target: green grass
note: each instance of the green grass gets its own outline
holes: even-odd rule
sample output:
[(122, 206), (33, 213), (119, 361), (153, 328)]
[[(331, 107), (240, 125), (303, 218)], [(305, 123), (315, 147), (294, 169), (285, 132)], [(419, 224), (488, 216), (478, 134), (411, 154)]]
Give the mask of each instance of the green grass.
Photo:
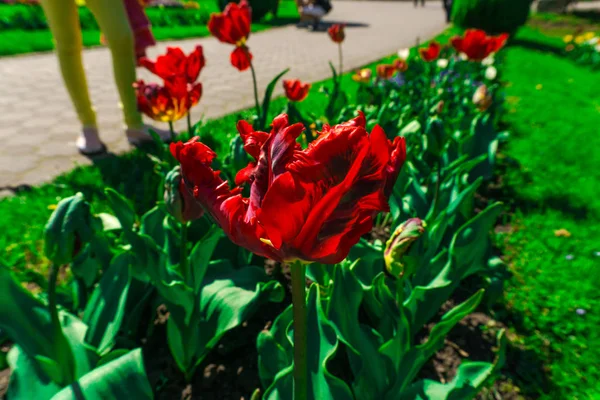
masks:
[[(0, 29), (0, 56), (23, 54), (35, 52), (51, 51), (54, 47), (51, 32), (46, 29)], [(205, 21), (210, 13), (218, 11), (215, 0), (201, 0), (201, 7), (202, 21), (196, 24), (189, 21), (184, 25), (162, 18), (160, 24), (154, 22), (152, 31), (157, 41), (191, 38), (198, 38), (205, 37), (210, 35)], [(277, 17), (269, 15), (259, 22), (252, 24), (252, 32), (263, 31), (273, 27), (294, 23), (299, 19), (297, 8), (292, 0), (283, 0), (280, 5)], [(88, 12), (79, 12), (91, 21), (85, 21), (86, 29), (82, 30), (83, 44), (86, 47), (100, 46), (100, 32)], [(0, 20), (9, 18), (19, 7), (27, 9), (32, 6), (0, 5)], [(162, 11), (156, 8), (148, 8), (147, 12), (151, 20), (158, 21)], [(191, 13), (199, 13), (195, 10), (190, 10)]]
[[(600, 399), (600, 270), (600, 200), (598, 193), (600, 182), (600, 75), (563, 57), (561, 50), (563, 46), (559, 38), (564, 32), (550, 29), (549, 36), (543, 36), (539, 28), (524, 28), (518, 36), (515, 44), (507, 51), (503, 77), (510, 83), (506, 90), (507, 112), (504, 122), (508, 124), (512, 134), (504, 153), (509, 166), (504, 181), (516, 209), (512, 232), (500, 236), (513, 276), (506, 289), (506, 301), (510, 314), (508, 324), (513, 326), (524, 348), (535, 352), (544, 365), (549, 383), (528, 381), (530, 394), (541, 392), (547, 399)], [(557, 237), (554, 232), (562, 228), (570, 233), (571, 237)], [(579, 316), (577, 309), (586, 313)]]

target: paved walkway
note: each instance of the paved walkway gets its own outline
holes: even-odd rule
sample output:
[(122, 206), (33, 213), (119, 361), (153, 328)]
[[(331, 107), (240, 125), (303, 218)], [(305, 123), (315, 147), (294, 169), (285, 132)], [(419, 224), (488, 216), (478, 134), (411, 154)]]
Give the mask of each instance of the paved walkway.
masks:
[[(89, 161), (77, 153), (74, 143), (79, 131), (79, 124), (63, 84), (54, 54), (35, 55), (0, 59), (0, 190), (25, 184), (34, 185), (49, 181), (57, 175)], [(333, 10), (325, 22), (348, 22), (346, 38), (344, 44), (345, 68), (353, 69), (395, 52), (400, 48), (414, 45), (417, 38), (426, 39), (441, 31), (445, 26), (444, 13), (440, 3), (429, 2), (425, 8), (414, 9), (412, 3), (360, 1), (345, 2), (335, 1)], [(337, 61), (337, 48), (323, 32), (311, 32), (291, 26), (273, 29), (252, 35), (248, 44), (252, 51), (261, 92), (274, 75), (287, 67), (292, 67), (288, 77), (296, 77), (306, 81), (318, 81), (331, 76), (327, 60)], [(205, 89), (202, 100), (193, 112), (194, 122), (202, 115), (208, 118), (214, 118), (254, 105), (250, 72), (240, 73), (229, 64), (229, 54), (232, 48), (211, 38), (204, 38), (160, 43), (148, 53), (152, 58), (163, 52), (167, 46), (181, 46), (187, 53), (197, 44), (203, 44), (207, 65), (200, 76)], [(129, 149), (124, 136), (116, 89), (112, 79), (112, 70), (109, 50), (103, 48), (85, 50), (84, 59), (92, 98), (96, 108), (102, 137), (111, 152), (121, 152)], [(152, 76), (144, 70), (138, 74), (145, 80), (153, 80)], [(283, 89), (279, 85), (275, 94), (281, 94)]]

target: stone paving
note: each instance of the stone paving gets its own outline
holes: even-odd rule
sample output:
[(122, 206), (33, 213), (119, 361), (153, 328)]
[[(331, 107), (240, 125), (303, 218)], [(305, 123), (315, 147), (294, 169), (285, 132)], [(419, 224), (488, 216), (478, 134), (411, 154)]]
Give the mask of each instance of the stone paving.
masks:
[[(60, 75), (55, 55), (51, 53), (0, 59), (0, 190), (25, 185), (34, 185), (49, 181), (55, 176), (90, 161), (76, 152), (75, 143), (80, 127)], [(425, 8), (414, 8), (412, 3), (400, 2), (357, 1), (347, 2), (334, 1), (334, 9), (323, 22), (343, 22), (348, 24), (344, 45), (345, 69), (354, 69), (394, 52), (400, 48), (414, 45), (417, 39), (425, 40), (439, 32), (446, 26), (441, 2), (429, 2)], [(337, 49), (324, 32), (312, 32), (292, 25), (254, 34), (250, 38), (248, 44), (253, 54), (261, 93), (272, 77), (287, 67), (291, 67), (288, 77), (295, 77), (305, 81), (318, 81), (331, 76), (327, 61), (337, 61)], [(200, 43), (204, 48), (207, 64), (200, 77), (204, 87), (203, 98), (192, 114), (194, 122), (203, 115), (208, 118), (214, 118), (254, 105), (250, 71), (241, 74), (228, 63), (232, 46), (217, 42), (213, 37), (160, 43), (148, 52), (151, 59), (163, 52), (167, 46), (180, 46), (187, 52)], [(84, 50), (84, 62), (91, 94), (97, 112), (101, 136), (111, 152), (124, 152), (129, 148), (125, 139), (116, 88), (112, 79), (112, 69), (109, 50), (105, 48)], [(139, 77), (150, 81), (154, 79), (148, 72), (139, 70)], [(275, 94), (282, 94), (282, 89), (279, 84)]]

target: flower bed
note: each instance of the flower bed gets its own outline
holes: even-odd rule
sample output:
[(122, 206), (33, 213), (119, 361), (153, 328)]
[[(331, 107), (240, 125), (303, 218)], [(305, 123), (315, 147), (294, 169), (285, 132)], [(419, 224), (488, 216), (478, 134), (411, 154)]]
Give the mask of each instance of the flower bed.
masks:
[[(252, 119), (237, 123), (239, 135), (224, 143), (225, 135), (210, 137), (198, 124), (177, 137), (191, 140), (159, 146), (146, 173), (161, 180), (159, 195), (146, 194), (155, 206), (141, 216), (119, 192), (107, 188), (103, 206), (94, 208), (81, 193), (59, 201), (46, 227), (44, 253), (51, 263), (46, 302), (24, 290), (4, 267), (0, 268), (0, 285), (6, 294), (0, 313), (0, 328), (16, 343), (9, 356), (12, 373), (9, 395), (18, 399), (33, 389), (44, 398), (71, 396), (74, 389), (96, 397), (174, 398), (185, 388), (204, 398), (201, 365), (206, 373), (219, 376), (219, 365), (225, 358), (237, 372), (210, 384), (220, 398), (251, 395), (272, 399), (363, 399), (474, 396), (495, 373), (503, 361), (504, 337), (499, 331), (496, 360), (463, 362), (449, 383), (423, 379), (422, 366), (443, 345), (446, 334), (484, 299), (484, 288), (473, 291), (450, 307), (447, 302), (466, 277), (480, 274), (492, 285), (502, 264), (492, 254), (488, 234), (503, 206), (496, 202), (476, 209), (474, 195), (483, 180), (491, 178), (497, 144), (498, 82), (492, 55), (503, 47), (506, 37), (489, 37), (473, 30), (445, 49), (434, 41), (422, 49), (401, 51), (394, 62), (352, 74), (358, 92), (349, 94), (342, 84), (343, 26), (333, 26), (329, 33), (340, 49), (339, 68), (331, 66), (333, 79), (324, 91), (323, 108), (303, 107), (311, 87), (296, 80), (283, 80), (288, 100), (282, 115), (268, 121), (281, 102), (271, 102), (272, 91), (287, 71), (274, 78), (260, 102), (258, 92)], [(137, 83), (140, 109), (153, 118), (170, 122), (185, 117), (189, 108), (201, 101), (202, 48), (187, 55), (176, 49), (143, 64), (158, 76), (159, 83)], [(231, 62), (239, 71), (253, 70), (249, 14), (245, 7), (232, 5), (208, 24), (212, 35), (232, 46)], [(56, 279), (67, 269), (73, 276), (73, 294), (57, 292)]]

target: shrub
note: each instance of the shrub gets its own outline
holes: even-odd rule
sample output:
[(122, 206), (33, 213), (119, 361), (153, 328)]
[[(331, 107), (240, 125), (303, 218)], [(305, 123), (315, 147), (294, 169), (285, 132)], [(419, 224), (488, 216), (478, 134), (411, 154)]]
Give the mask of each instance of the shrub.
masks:
[(493, 34), (504, 33), (514, 34), (518, 28), (525, 24), (527, 20), (531, 6), (533, 0), (455, 0), (452, 16), (455, 24), (464, 28), (474, 28), (481, 29)]

